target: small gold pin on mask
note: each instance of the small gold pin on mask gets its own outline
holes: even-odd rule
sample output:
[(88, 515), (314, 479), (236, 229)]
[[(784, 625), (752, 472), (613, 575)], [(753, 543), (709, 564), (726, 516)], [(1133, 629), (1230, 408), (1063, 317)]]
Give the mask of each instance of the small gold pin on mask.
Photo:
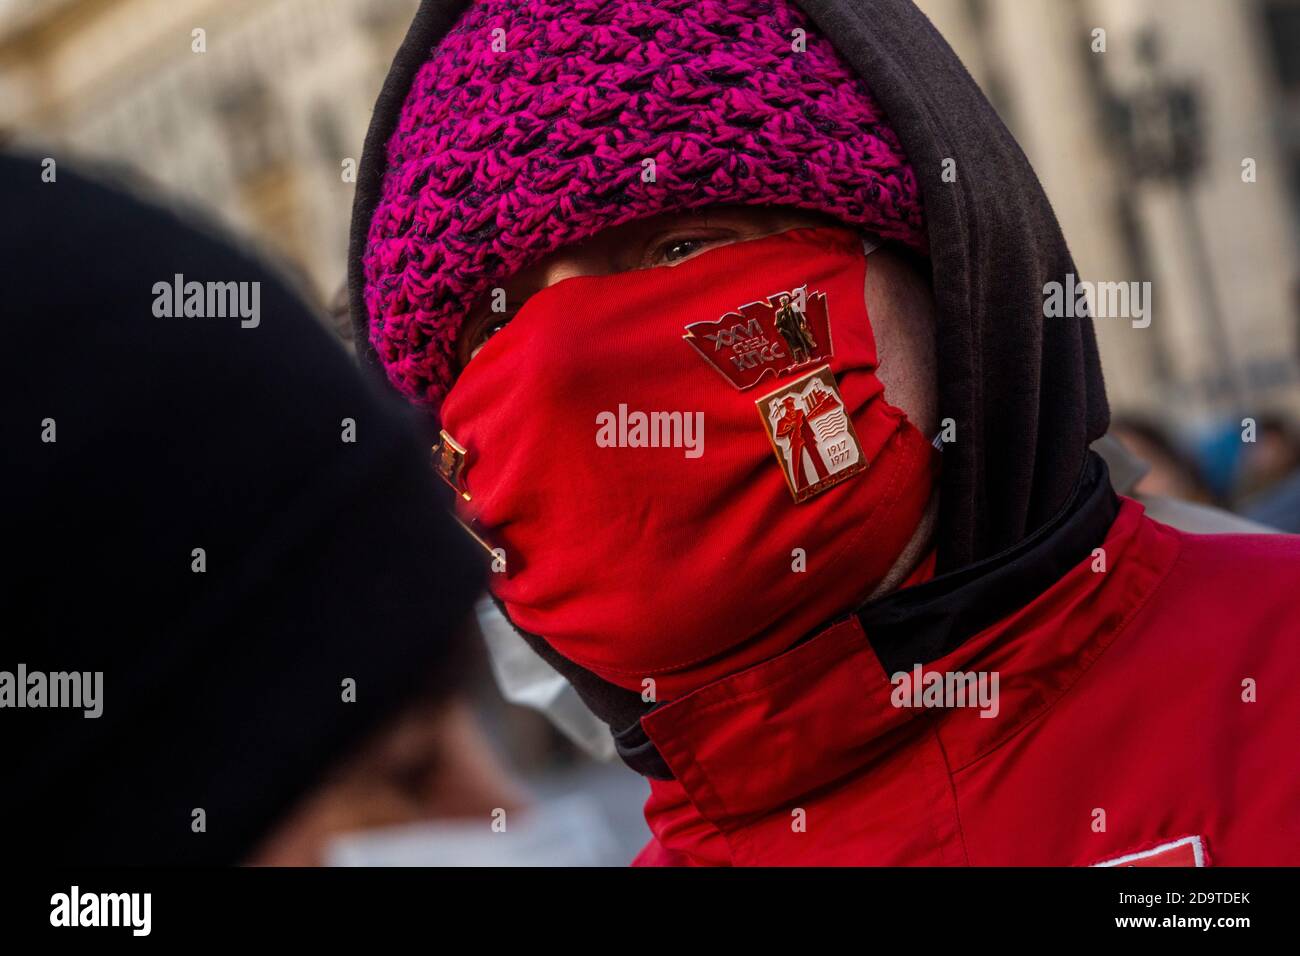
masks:
[[(471, 497), (465, 485), (464, 478), (467, 450), (450, 436), (446, 430), (441, 430), (439, 442), (431, 448), (434, 468), (439, 475), (464, 501), (470, 501)], [(475, 528), (472, 522), (465, 521), (458, 515), (452, 515), (457, 522), (484, 551), (496, 561), (504, 561), (501, 553), (493, 547)]]
[(449, 486), (466, 501), (472, 500), (464, 484), (464, 472), (467, 450), (452, 438), (446, 430), (440, 430), (440, 443), (433, 446), (432, 453), (435, 470)]

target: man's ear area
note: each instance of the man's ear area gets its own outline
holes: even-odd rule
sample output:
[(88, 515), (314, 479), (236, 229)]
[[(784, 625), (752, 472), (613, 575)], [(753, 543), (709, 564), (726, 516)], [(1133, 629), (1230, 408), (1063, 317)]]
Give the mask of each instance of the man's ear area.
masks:
[(880, 363), (877, 373), (884, 386), (887, 401), (906, 413), (911, 423), (929, 439), (938, 429), (936, 331), (935, 303), (924, 260), (892, 244), (885, 244), (871, 252), (868, 261), (864, 294)]

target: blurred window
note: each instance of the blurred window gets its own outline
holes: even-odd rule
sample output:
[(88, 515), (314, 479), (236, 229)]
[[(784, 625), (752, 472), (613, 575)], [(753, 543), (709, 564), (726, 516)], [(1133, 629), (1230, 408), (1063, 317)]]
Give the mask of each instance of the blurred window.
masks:
[(1289, 0), (1268, 0), (1264, 6), (1265, 35), (1281, 85), (1290, 94), (1300, 93), (1300, 4)]
[(1264, 0), (1262, 7), (1264, 41), (1268, 50), (1281, 92), (1280, 101), (1275, 120), (1286, 163), (1293, 206), (1293, 228), (1300, 234), (1300, 0)]

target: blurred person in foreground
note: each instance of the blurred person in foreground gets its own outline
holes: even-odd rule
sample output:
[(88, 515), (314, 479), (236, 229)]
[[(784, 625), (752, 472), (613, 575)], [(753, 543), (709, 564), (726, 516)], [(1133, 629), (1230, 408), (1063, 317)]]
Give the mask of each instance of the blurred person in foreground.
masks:
[[(1298, 722), (1300, 538), (1190, 535), (1151, 520), (1136, 501), (1117, 496), (1091, 443), (1106, 431), (1109, 415), (1090, 321), (1043, 317), (1046, 286), (1076, 271), (1047, 201), (1023, 154), (946, 44), (907, 0), (521, 1), (423, 2), (376, 106), (358, 182), (349, 273), (360, 355), (426, 415), (442, 473), (459, 494), (459, 515), (492, 553), (491, 594), (521, 634), (607, 722), (623, 760), (651, 780), (643, 864), (1224, 864), (1300, 862), (1300, 761), (1289, 740)], [(786, 296), (797, 311), (776, 322)]]
[(5, 637), (0, 665), (0, 734), (7, 772), (0, 805), (5, 860), (47, 863), (140, 864), (320, 864), (335, 838), (437, 817), (471, 818), (489, 835), (493, 808), (516, 808), (521, 798), (496, 765), (457, 694), (462, 627), (481, 574), (435, 492), (437, 484), (403, 409), (362, 382), (346, 354), (276, 274), (206, 230), (58, 166), (54, 182), (37, 159), (0, 157), (0, 251), (7, 308), (2, 377), (7, 502), (0, 528), (14, 562), (0, 590)]

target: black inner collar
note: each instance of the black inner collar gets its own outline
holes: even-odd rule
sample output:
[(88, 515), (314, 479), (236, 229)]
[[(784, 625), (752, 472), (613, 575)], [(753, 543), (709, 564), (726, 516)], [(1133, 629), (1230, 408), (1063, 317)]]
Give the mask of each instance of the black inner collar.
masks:
[(1103, 541), (1117, 514), (1119, 503), (1110, 483), (1107, 466), (1100, 456), (1091, 451), (1071, 496), (1055, 517), (1023, 541), (982, 561), (885, 596), (860, 608), (856, 613), (872, 647), (889, 674), (941, 658), (990, 625), (1027, 604), (1050, 587)]

